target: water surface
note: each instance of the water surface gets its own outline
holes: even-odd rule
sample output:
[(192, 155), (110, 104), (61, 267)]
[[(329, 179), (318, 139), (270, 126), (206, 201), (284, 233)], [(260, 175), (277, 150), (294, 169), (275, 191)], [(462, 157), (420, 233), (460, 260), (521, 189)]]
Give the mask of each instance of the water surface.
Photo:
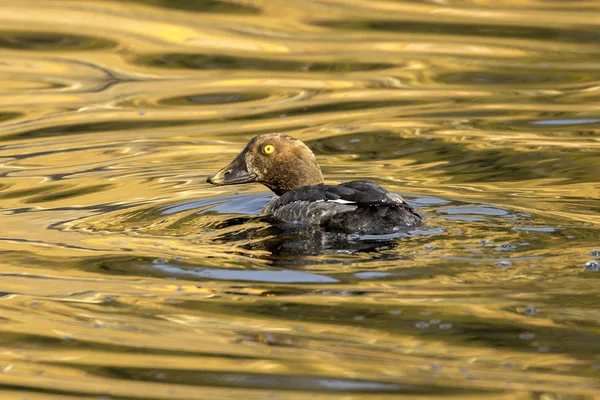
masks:
[[(600, 260), (600, 3), (596, 1), (367, 1), (108, 1), (4, 0), (0, 12), (0, 254), (0, 397), (8, 399), (207, 399), (401, 398), (600, 399), (600, 267), (592, 260)], [(231, 160), (254, 134), (281, 131), (304, 140), (316, 153), (328, 183), (359, 178), (373, 180), (401, 194), (426, 218), (424, 227), (395, 236), (348, 237), (318, 232), (283, 232), (269, 225), (260, 214), (271, 195), (260, 185), (216, 187), (205, 184), (206, 177)]]

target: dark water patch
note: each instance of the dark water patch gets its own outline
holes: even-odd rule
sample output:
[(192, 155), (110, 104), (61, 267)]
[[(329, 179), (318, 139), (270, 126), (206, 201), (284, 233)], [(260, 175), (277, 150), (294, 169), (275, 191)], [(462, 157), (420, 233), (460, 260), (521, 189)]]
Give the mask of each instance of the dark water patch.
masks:
[(416, 22), (404, 20), (400, 21), (388, 20), (348, 19), (346, 20), (321, 20), (311, 21), (312, 25), (348, 30), (390, 32), (413, 34), (422, 34), (431, 35), (488, 37), (506, 39), (521, 39), (540, 40), (564, 43), (585, 43), (596, 44), (600, 39), (600, 33), (593, 27), (568, 27), (538, 27), (511, 25), (503, 25), (479, 23), (475, 22), (471, 24), (439, 21), (431, 22), (420, 21)]
[(356, 161), (396, 159), (405, 157), (412, 159), (418, 154), (426, 151), (434, 145), (433, 141), (424, 139), (408, 140), (395, 133), (387, 131), (375, 131), (371, 132), (362, 132), (321, 138), (306, 142), (316, 155), (347, 154), (353, 154), (357, 156)]
[(101, 184), (97, 185), (93, 185), (85, 186), (64, 190), (53, 191), (45, 194), (27, 198), (24, 202), (28, 204), (35, 203), (39, 203), (62, 200), (64, 199), (73, 198), (81, 196), (105, 191), (114, 186), (113, 184)]
[(10, 191), (4, 191), (0, 192), (0, 200), (5, 199), (25, 198), (42, 193), (51, 193), (64, 188), (68, 186), (65, 184), (50, 184), (48, 185), (40, 185), (36, 187), (29, 188)]
[(219, 13), (230, 14), (253, 15), (261, 13), (261, 9), (253, 5), (246, 3), (224, 0), (121, 0), (122, 3), (128, 2), (131, 3), (139, 3), (143, 5), (151, 5), (156, 7), (201, 13)]
[(400, 100), (385, 100), (381, 101), (344, 101), (308, 106), (302, 106), (294, 105), (284, 109), (281, 109), (275, 112), (258, 113), (251, 116), (233, 117), (226, 119), (230, 121), (268, 119), (275, 119), (285, 117), (294, 117), (318, 114), (346, 111), (354, 111), (367, 110), (388, 107), (397, 107), (414, 104), (414, 101)]
[(50, 32), (12, 31), (0, 31), (0, 48), (13, 50), (36, 51), (51, 51), (56, 52), (75, 51), (104, 50), (113, 49), (119, 47), (118, 43), (103, 38), (83, 36), (61, 33)]
[[(28, 396), (23, 398), (26, 399), (36, 394), (40, 394), (45, 396), (50, 395), (54, 397), (67, 399), (79, 395), (87, 397), (90, 393), (90, 391), (83, 389), (78, 389), (74, 388), (68, 389), (54, 389), (46, 387), (42, 387), (44, 384), (28, 383), (0, 383), (0, 388), (6, 391), (15, 391), (28, 393)], [(119, 400), (139, 400), (139, 397), (129, 397), (119, 396)], [(36, 372), (39, 376), (46, 372), (40, 368)], [(156, 399), (163, 399), (160, 397)]]
[[(175, 348), (163, 347), (148, 347), (144, 345), (139, 346), (122, 344), (115, 342), (105, 343), (107, 342), (82, 339), (76, 336), (69, 339), (62, 337), (58, 337), (54, 332), (50, 332), (49, 336), (25, 333), (1, 333), (0, 340), (11, 347), (29, 351), (54, 349), (58, 351), (78, 350), (97, 351), (105, 351), (115, 355), (124, 354), (145, 354), (161, 356), (169, 355), (176, 356), (184, 356), (207, 357), (214, 356), (214, 353), (199, 351), (188, 349), (183, 350)], [(263, 357), (255, 356), (249, 354), (241, 355), (232, 353), (220, 353), (219, 357), (234, 360), (243, 360), (250, 361), (263, 359)], [(106, 303), (100, 304), (82, 304), (78, 311), (86, 311), (101, 308), (107, 311)], [(150, 321), (162, 321), (163, 319), (155, 315), (151, 312), (139, 312), (138, 317), (142, 316)], [(42, 300), (34, 307), (43, 309), (45, 302), (50, 300)], [(128, 309), (124, 308), (120, 311), (127, 313)], [(119, 314), (119, 311), (112, 309), (115, 314)], [(111, 332), (112, 329), (101, 328)], [(92, 320), (86, 322), (92, 323)]]
[(170, 106), (191, 106), (202, 105), (225, 104), (244, 102), (259, 100), (268, 98), (270, 94), (268, 93), (233, 93), (230, 92), (226, 93), (213, 93), (193, 95), (170, 98), (160, 101), (158, 104)]
[(20, 117), (24, 116), (24, 114), (23, 113), (13, 112), (0, 112), (0, 122), (3, 122), (19, 118)]
[(391, 68), (395, 64), (377, 63), (368, 63), (355, 60), (332, 62), (317, 62), (239, 57), (220, 55), (177, 53), (169, 53), (165, 54), (150, 54), (137, 56), (130, 61), (134, 64), (159, 68), (176, 69), (215, 70), (273, 71), (324, 72), (347, 73), (352, 72), (381, 70)]
[(98, 122), (63, 125), (53, 126), (25, 131), (0, 137), (0, 140), (5, 141), (19, 139), (38, 138), (96, 133), (112, 131), (124, 131), (140, 129), (146, 129), (161, 128), (171, 126), (184, 126), (197, 124), (200, 122), (194, 121), (177, 120), (155, 121), (151, 121), (140, 118), (140, 120), (134, 121), (118, 121)]
[[(140, 120), (96, 122), (66, 125), (59, 125), (36, 129), (0, 136), (0, 141), (7, 141), (34, 138), (55, 137), (106, 132), (127, 131), (132, 131), (132, 136), (138, 130), (158, 129), (169, 127), (195, 126), (209, 123), (222, 122), (238, 120), (238, 118), (225, 118), (202, 120), (191, 120), (177, 119), (156, 121), (144, 119), (144, 115), (140, 115)], [(264, 133), (265, 129), (254, 128), (243, 132), (243, 134), (248, 135)], [(289, 129), (303, 129), (308, 128), (309, 122), (302, 122), (298, 124), (290, 126)], [(252, 120), (254, 118), (250, 116), (244, 119)]]
[(541, 67), (538, 69), (525, 70), (521, 69), (497, 71), (486, 70), (476, 71), (456, 72), (440, 74), (434, 78), (436, 82), (447, 84), (482, 85), (512, 85), (522, 87), (522, 85), (560, 84), (590, 82), (597, 81), (599, 77), (598, 73), (578, 72), (574, 71), (568, 72)]

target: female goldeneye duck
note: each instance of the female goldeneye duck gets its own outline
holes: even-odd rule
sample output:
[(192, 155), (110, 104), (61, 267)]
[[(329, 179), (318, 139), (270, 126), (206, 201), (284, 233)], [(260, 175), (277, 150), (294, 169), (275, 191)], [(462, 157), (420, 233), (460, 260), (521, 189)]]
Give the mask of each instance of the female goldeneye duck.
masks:
[(313, 152), (301, 141), (284, 134), (274, 133), (260, 134), (250, 140), (244, 149), (231, 163), (208, 178), (207, 182), (216, 185), (229, 185), (256, 182), (264, 184), (277, 195), (265, 208), (265, 212), (271, 215), (275, 221), (286, 223), (303, 223), (320, 226), (329, 231), (352, 233), (385, 234), (395, 232), (418, 225), (422, 218), (397, 194), (389, 192), (381, 186), (373, 182), (362, 180), (347, 182), (337, 185), (327, 185), (323, 183), (323, 175)]

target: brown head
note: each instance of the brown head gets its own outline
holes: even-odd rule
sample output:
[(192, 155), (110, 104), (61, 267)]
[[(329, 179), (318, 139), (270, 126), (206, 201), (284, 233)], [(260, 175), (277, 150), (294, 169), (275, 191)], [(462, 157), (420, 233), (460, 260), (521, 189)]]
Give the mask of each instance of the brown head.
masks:
[(228, 185), (255, 182), (262, 183), (278, 195), (303, 186), (314, 185), (323, 183), (323, 177), (317, 161), (311, 150), (301, 141), (284, 134), (274, 133), (268, 133), (259, 135), (250, 140), (242, 152), (228, 165), (206, 180), (210, 183), (216, 185)]

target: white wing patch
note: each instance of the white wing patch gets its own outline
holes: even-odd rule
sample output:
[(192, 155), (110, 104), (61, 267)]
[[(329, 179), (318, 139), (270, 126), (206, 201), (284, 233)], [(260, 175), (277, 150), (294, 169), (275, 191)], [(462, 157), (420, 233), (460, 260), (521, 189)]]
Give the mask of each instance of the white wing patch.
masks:
[(325, 200), (330, 203), (347, 204), (356, 204), (356, 202), (352, 201), (345, 200), (341, 199), (338, 199), (334, 200)]

